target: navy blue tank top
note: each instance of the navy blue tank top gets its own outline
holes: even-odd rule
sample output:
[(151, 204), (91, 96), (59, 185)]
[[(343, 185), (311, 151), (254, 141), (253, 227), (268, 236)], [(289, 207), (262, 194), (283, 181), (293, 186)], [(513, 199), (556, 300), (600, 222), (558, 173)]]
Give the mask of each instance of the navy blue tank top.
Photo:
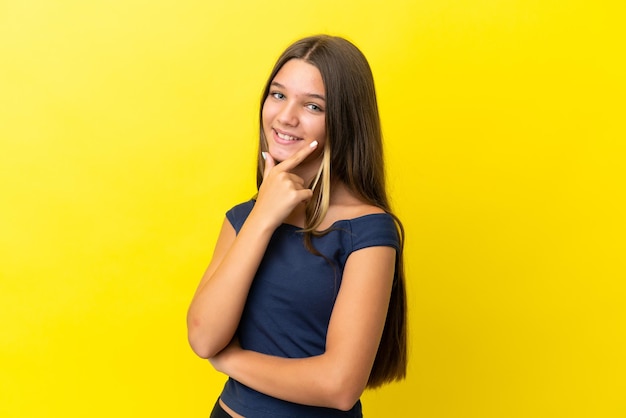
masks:
[[(274, 232), (253, 281), (237, 332), (242, 348), (266, 354), (288, 358), (304, 358), (322, 354), (325, 350), (326, 335), (331, 314), (341, 283), (344, 267), (350, 254), (360, 249), (375, 246), (389, 246), (399, 250), (398, 233), (392, 217), (384, 212), (335, 222), (327, 235), (312, 238), (313, 245), (324, 257), (316, 256), (306, 249), (300, 228), (289, 224), (282, 224)], [(302, 418), (345, 417), (362, 417), (360, 401), (349, 411), (303, 405), (280, 400), (251, 389), (231, 378), (227, 382), (221, 395), (222, 400), (236, 412), (246, 417), (257, 418), (295, 417)], [(229, 209), (226, 216), (238, 234), (254, 205), (254, 199)]]

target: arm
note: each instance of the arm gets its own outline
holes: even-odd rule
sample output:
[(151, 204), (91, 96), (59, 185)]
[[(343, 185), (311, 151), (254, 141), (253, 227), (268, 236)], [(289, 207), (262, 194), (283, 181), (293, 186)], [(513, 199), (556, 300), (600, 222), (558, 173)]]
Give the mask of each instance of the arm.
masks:
[(330, 319), (325, 352), (321, 355), (307, 358), (293, 359), (272, 356), (241, 349), (235, 342), (211, 360), (214, 367), (249, 387), (271, 396), (296, 403), (347, 410), (356, 403), (366, 386), (382, 334), (391, 293), (395, 261), (395, 250), (390, 247), (370, 247), (352, 253), (346, 264), (340, 290)]
[(198, 287), (190, 305), (187, 316), (188, 337), (191, 347), (198, 356), (207, 358), (223, 349), (231, 340), (237, 328), (249, 289), (272, 232), (271, 229), (256, 221), (251, 214), (237, 237), (231, 224), (225, 220), (218, 238), (212, 259)]
[(314, 150), (317, 143), (309, 147), (305, 147), (288, 159), (276, 166), (269, 155), (264, 174), (264, 178), (254, 207), (237, 235), (228, 221), (224, 221), (211, 261), (194, 295), (187, 314), (188, 339), (194, 352), (203, 358), (212, 357), (224, 348), (232, 340), (241, 317), (249, 289), (273, 232), (299, 203), (311, 198), (312, 190), (304, 188), (304, 180), (290, 172)]

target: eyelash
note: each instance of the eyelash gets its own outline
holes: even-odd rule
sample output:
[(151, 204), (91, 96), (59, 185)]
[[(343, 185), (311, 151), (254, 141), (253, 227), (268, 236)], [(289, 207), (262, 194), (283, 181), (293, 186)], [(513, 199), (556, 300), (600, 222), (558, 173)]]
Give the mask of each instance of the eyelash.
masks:
[[(309, 109), (315, 112), (323, 112), (323, 108), (320, 106), (314, 103), (310, 103), (306, 105)], [(285, 99), (285, 95), (283, 93), (276, 91), (272, 91), (269, 95), (278, 100), (281, 100)]]

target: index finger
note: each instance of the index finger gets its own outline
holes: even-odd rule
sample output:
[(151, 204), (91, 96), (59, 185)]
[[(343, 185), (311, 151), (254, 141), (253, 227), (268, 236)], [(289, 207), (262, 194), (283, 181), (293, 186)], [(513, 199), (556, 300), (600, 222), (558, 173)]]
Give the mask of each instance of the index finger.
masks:
[(317, 148), (318, 142), (314, 141), (307, 146), (301, 149), (289, 158), (283, 161), (275, 167), (281, 167), (283, 170), (288, 171), (294, 168), (298, 165), (303, 161)]

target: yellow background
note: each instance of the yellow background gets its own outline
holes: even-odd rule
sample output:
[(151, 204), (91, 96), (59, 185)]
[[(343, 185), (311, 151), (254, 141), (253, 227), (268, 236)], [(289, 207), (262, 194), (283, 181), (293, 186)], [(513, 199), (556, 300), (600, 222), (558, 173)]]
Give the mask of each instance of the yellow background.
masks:
[(340, 1), (44, 0), (2, 0), (0, 12), (0, 417), (207, 417), (225, 378), (193, 355), (186, 342), (185, 310), (209, 258), (225, 210), (253, 195), (259, 94), (275, 58), (292, 40), (321, 31), (346, 36), (364, 50), (374, 70), (385, 134), (390, 190), (407, 232), (407, 265), (410, 304), (411, 362), (407, 381), (363, 395), (367, 417), (626, 417), (625, 212), (625, 86), (623, 1), (502, 0)]

